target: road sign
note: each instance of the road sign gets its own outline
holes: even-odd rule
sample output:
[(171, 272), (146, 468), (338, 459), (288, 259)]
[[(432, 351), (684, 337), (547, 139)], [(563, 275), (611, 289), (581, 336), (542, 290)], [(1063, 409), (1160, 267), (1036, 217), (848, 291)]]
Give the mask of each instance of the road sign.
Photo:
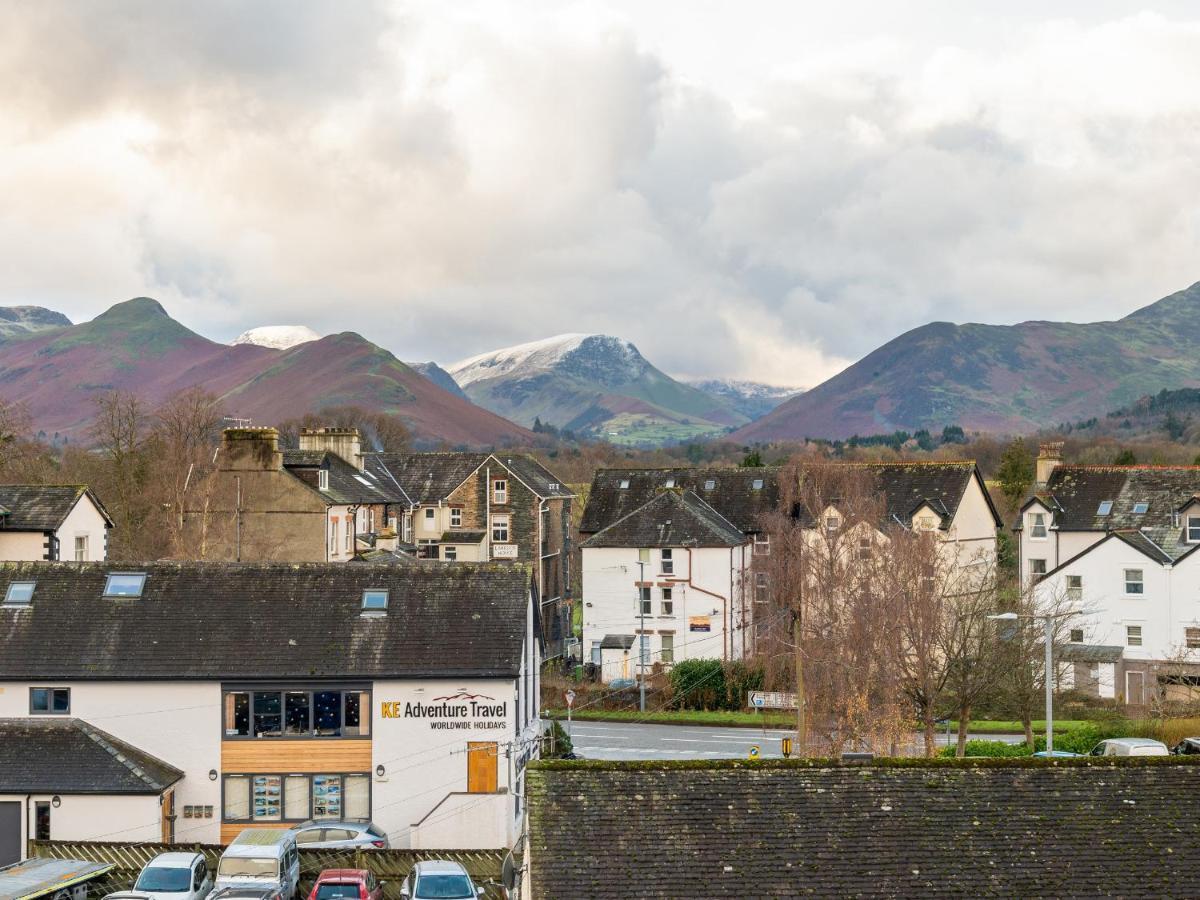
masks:
[(749, 751), (749, 759), (756, 760), (760, 758), (760, 747), (757, 745), (752, 745)]
[(793, 747), (793, 739), (786, 737), (781, 740), (781, 750), (782, 754), (785, 758), (789, 758), (792, 753)]
[(568, 708), (572, 707), (576, 695), (574, 691), (570, 689), (568, 689), (565, 694), (565, 697)]
[(797, 697), (796, 693), (752, 691), (748, 696), (749, 705), (753, 708), (760, 709), (766, 708), (777, 709), (797, 709)]

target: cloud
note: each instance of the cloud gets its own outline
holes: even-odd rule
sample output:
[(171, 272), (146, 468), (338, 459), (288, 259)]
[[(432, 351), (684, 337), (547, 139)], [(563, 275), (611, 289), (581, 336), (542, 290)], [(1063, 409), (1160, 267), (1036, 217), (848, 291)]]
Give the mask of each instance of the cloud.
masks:
[[(0, 40), (0, 241), (0, 303), (41, 303), (80, 319), (130, 295), (153, 294), (189, 326), (222, 340), (256, 325), (298, 322), (323, 331), (358, 330), (406, 358), (448, 360), (563, 331), (605, 331), (631, 339), (661, 368), (684, 375), (729, 375), (811, 386), (898, 333), (932, 319), (1009, 322), (1027, 318), (1095, 319), (1116, 316), (1195, 280), (1200, 236), (1200, 58), (1193, 52), (1200, 24), (1151, 13), (1044, 20), (1024, 11), (995, 36), (972, 20), (928, 16), (928, 33), (884, 14), (877, 33), (858, 33), (833, 10), (811, 20), (795, 48), (771, 33), (743, 34), (753, 17), (689, 6), (666, 13), (599, 3), (358, 4), (358, 2), (23, 4), (10, 9)], [(788, 31), (795, 10), (784, 4), (775, 31)]]

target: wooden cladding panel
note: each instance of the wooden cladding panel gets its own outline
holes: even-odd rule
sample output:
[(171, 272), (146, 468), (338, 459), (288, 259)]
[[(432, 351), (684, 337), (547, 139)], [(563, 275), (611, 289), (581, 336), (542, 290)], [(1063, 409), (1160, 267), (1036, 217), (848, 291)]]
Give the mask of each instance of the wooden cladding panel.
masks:
[(357, 740), (261, 740), (222, 741), (221, 768), (224, 774), (252, 773), (345, 773), (370, 772), (372, 768), (372, 743), (371, 739)]

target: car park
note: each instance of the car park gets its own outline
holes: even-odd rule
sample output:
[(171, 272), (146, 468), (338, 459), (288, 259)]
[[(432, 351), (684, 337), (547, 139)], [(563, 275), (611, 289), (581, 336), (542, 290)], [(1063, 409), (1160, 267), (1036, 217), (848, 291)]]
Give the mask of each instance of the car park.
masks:
[(208, 900), (285, 900), (277, 888), (223, 888), (214, 891), (210, 894)]
[(157, 855), (144, 866), (133, 886), (133, 892), (148, 900), (206, 900), (213, 887), (213, 881), (204, 855), (193, 852), (168, 852)]
[(1110, 738), (1099, 742), (1090, 752), (1089, 756), (1165, 756), (1170, 754), (1164, 742), (1145, 738)]
[(344, 819), (342, 820), (312, 820), (293, 826), (298, 846), (307, 849), (388, 849), (389, 843), (386, 831), (366, 819)]
[(382, 900), (382, 889), (384, 882), (377, 880), (373, 872), (363, 869), (330, 869), (321, 872), (309, 895), (308, 900)]
[(1187, 755), (1200, 754), (1200, 738), (1194, 737), (1183, 739), (1170, 750), (1173, 755)]
[(484, 887), (476, 886), (464, 867), (456, 862), (437, 860), (428, 860), (417, 863), (401, 887), (400, 896), (404, 900), (466, 900), (484, 896), (485, 891)]
[(229, 888), (275, 890), (286, 900), (293, 900), (297, 895), (299, 880), (299, 857), (295, 833), (289, 829), (249, 828), (242, 831), (226, 848), (218, 865), (215, 887)]

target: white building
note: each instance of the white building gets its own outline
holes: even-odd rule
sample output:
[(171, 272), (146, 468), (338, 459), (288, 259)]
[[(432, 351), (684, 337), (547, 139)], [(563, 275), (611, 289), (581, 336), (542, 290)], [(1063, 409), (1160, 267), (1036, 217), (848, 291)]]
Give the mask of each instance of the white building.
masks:
[(386, 831), (394, 848), (499, 848), (512, 846), (521, 830), (524, 766), (538, 754), (539, 642), (528, 567), (414, 563), (389, 565), (283, 564), (155, 564), (138, 568), (38, 563), (0, 565), (0, 710), (0, 723), (59, 721), (123, 747), (147, 777), (130, 792), (108, 772), (87, 791), (71, 780), (74, 757), (21, 782), (19, 761), (30, 756), (8, 740), (0, 743), (0, 847), (20, 846), (40, 830), (52, 839), (227, 842), (245, 827), (284, 825), (310, 818), (369, 817)]
[(1047, 445), (1039, 457), (1037, 494), (1023, 507), (1015, 529), (1018, 533), (1022, 582), (1033, 585), (1040, 602), (1081, 610), (1069, 623), (1069, 644), (1064, 653), (1076, 662), (1065, 685), (1137, 705), (1148, 703), (1161, 686), (1192, 684), (1200, 671), (1200, 561), (1193, 552), (1200, 546), (1200, 467), (1060, 465), (1059, 445)]
[(103, 561), (107, 556), (108, 531), (113, 524), (106, 510), (86, 485), (0, 485), (0, 561), (66, 560), (80, 562)]

